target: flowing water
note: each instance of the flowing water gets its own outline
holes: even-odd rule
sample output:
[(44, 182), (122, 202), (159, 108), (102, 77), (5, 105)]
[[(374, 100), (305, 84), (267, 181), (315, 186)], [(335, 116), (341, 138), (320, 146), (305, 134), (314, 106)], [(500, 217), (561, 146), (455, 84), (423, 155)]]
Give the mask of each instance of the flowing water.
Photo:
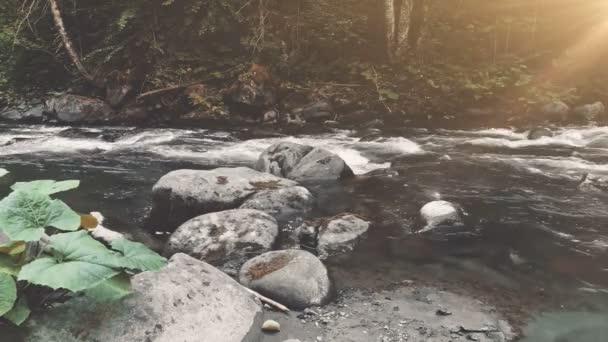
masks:
[[(309, 135), (287, 136), (242, 130), (228, 131), (196, 129), (80, 128), (41, 126), (0, 126), (0, 167), (12, 172), (0, 180), (0, 195), (5, 195), (11, 182), (39, 179), (81, 179), (80, 190), (62, 195), (69, 205), (82, 212), (101, 211), (115, 222), (112, 228), (128, 231), (141, 225), (151, 203), (151, 186), (166, 172), (180, 168), (206, 169), (222, 166), (251, 166), (266, 147), (281, 139), (327, 148), (344, 158), (358, 176), (352, 180), (328, 184), (307, 184), (320, 203), (314, 215), (328, 216), (346, 211), (358, 213), (374, 222), (373, 228), (351, 256), (327, 260), (337, 288), (386, 286), (406, 281), (427, 282), (456, 291), (467, 291), (520, 318), (545, 310), (564, 315), (571, 326), (558, 336), (532, 337), (530, 341), (578, 341), (567, 336), (583, 336), (572, 331), (591, 331), (595, 321), (608, 322), (608, 193), (581, 190), (577, 187), (584, 173), (608, 176), (608, 127), (562, 127), (553, 138), (526, 140), (526, 133), (503, 129), (461, 131), (449, 130), (401, 129), (376, 139), (362, 138), (361, 132), (340, 130)], [(460, 204), (466, 212), (466, 232), (448, 236), (424, 237), (411, 233), (421, 228), (417, 213), (426, 202), (440, 198)], [(556, 319), (539, 316), (527, 332), (530, 336), (554, 329)]]

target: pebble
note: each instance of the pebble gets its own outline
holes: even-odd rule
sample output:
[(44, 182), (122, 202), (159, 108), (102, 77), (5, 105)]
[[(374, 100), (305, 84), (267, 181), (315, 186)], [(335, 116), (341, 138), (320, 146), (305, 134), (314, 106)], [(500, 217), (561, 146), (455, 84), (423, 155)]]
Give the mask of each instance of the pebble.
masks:
[(262, 330), (266, 332), (279, 332), (280, 330), (280, 325), (277, 321), (271, 320), (267, 320), (263, 323), (262, 328)]

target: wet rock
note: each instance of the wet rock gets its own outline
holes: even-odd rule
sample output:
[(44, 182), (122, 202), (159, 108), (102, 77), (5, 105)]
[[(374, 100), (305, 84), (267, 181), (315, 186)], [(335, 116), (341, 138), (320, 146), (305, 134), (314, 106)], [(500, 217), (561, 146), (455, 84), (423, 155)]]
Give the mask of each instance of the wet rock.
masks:
[(311, 103), (304, 107), (293, 110), (293, 113), (299, 116), (308, 122), (317, 123), (323, 122), (327, 120), (331, 120), (335, 118), (335, 114), (333, 114), (333, 110), (332, 106), (329, 102), (321, 100), (316, 102)]
[(240, 207), (244, 209), (254, 209), (262, 211), (271, 215), (279, 222), (287, 222), (295, 219), (304, 217), (312, 211), (314, 204), (314, 197), (306, 188), (299, 186), (292, 186), (273, 190), (266, 190), (257, 192), (246, 200)]
[(542, 115), (546, 120), (554, 122), (565, 121), (567, 118), (570, 111), (570, 107), (564, 102), (559, 100), (555, 100), (546, 104), (542, 106), (540, 111)]
[(41, 104), (37, 105), (31, 106), (25, 106), (18, 108), (8, 110), (0, 113), (0, 118), (5, 120), (26, 122), (33, 123), (41, 122), (43, 119), (43, 117), (45, 106)]
[(239, 279), (240, 283), (264, 295), (285, 305), (291, 309), (300, 310), (312, 306), (326, 304), (330, 294), (330, 282), (327, 270), (321, 261), (311, 253), (305, 251), (292, 249), (269, 252), (256, 257), (246, 262), (239, 272)]
[(532, 140), (536, 140), (540, 139), (544, 137), (552, 137), (554, 136), (553, 132), (549, 129), (547, 128), (542, 127), (538, 128), (535, 128), (531, 130), (528, 134), (528, 139)]
[(580, 106), (575, 108), (573, 112), (576, 117), (583, 119), (586, 121), (596, 121), (600, 120), (604, 117), (606, 109), (604, 104), (598, 101), (592, 104), (588, 104)]
[(349, 166), (338, 156), (326, 150), (288, 142), (278, 142), (266, 149), (260, 156), (256, 165), (257, 170), (270, 173), (274, 175), (300, 181), (323, 180), (336, 180), (353, 176), (353, 173)]
[(305, 222), (298, 230), (300, 241), (307, 246), (315, 246), (319, 256), (323, 259), (334, 255), (345, 254), (353, 251), (357, 243), (369, 229), (370, 223), (353, 214), (342, 214), (331, 218), (319, 220), (314, 222)]
[(267, 320), (263, 323), (262, 328), (262, 330), (266, 332), (277, 332), (281, 331), (281, 327), (279, 323), (277, 321), (271, 320)]
[(49, 99), (46, 103), (46, 111), (50, 113), (60, 122), (67, 123), (98, 123), (110, 121), (113, 117), (114, 113), (113, 109), (102, 100), (70, 94), (65, 94)]
[(177, 253), (184, 253), (219, 267), (227, 271), (238, 269), (248, 258), (270, 250), (278, 234), (278, 228), (276, 220), (269, 215), (258, 210), (244, 209), (235, 209), (215, 213), (211, 213), (196, 217), (181, 225), (171, 236), (165, 248), (165, 255), (171, 255)]
[(600, 175), (591, 174), (586, 173), (582, 177), (578, 185), (578, 188), (580, 191), (594, 193), (603, 193), (608, 192), (608, 177)]
[(445, 201), (433, 201), (423, 206), (420, 211), (420, 216), (425, 225), (423, 229), (419, 230), (418, 233), (423, 233), (434, 229), (440, 226), (459, 226), (463, 225), (463, 214), (461, 209), (456, 204)]
[(244, 289), (228, 276), (210, 265), (182, 254), (172, 256), (168, 266), (157, 272), (145, 272), (134, 276), (132, 281), (133, 293), (119, 301), (107, 303), (97, 303), (82, 296), (33, 317), (27, 324), (28, 330), (27, 342), (60, 341), (64, 342), (107, 341), (122, 342), (145, 341), (168, 342), (173, 341), (200, 342), (203, 335), (206, 341), (239, 342), (260, 339), (259, 329), (253, 329), (259, 322), (262, 312), (261, 304)]
[(278, 190), (284, 187), (297, 186), (296, 182), (243, 167), (235, 168), (220, 168), (212, 170), (181, 170), (173, 171), (162, 177), (153, 188), (153, 206), (146, 226), (148, 230), (173, 231), (177, 227), (188, 220), (197, 216), (208, 213), (238, 208), (251, 196), (262, 191)]

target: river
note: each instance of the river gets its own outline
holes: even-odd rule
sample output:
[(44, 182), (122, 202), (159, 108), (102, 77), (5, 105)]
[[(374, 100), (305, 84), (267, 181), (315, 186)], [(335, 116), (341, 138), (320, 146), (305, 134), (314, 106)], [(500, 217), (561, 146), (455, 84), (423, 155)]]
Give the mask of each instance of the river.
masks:
[[(61, 195), (67, 203), (80, 212), (100, 211), (109, 218), (113, 228), (128, 232), (142, 225), (151, 204), (151, 187), (167, 171), (182, 168), (207, 169), (222, 166), (251, 166), (266, 147), (281, 139), (327, 148), (341, 156), (358, 175), (355, 179), (332, 184), (307, 184), (319, 201), (315, 215), (322, 216), (354, 211), (375, 223), (352, 257), (327, 261), (338, 289), (350, 287), (380, 287), (411, 280), (436, 284), (457, 291), (471, 292), (522, 319), (548, 312), (552, 315), (564, 314), (574, 330), (581, 324), (596, 327), (590, 322), (608, 311), (608, 193), (582, 191), (577, 187), (584, 173), (608, 176), (608, 127), (570, 127), (557, 130), (554, 137), (528, 141), (525, 133), (507, 129), (461, 130), (398, 129), (374, 140), (357, 131), (335, 130), (307, 135), (285, 136), (276, 133), (236, 130), (106, 127), (79, 127), (0, 125), (0, 167), (12, 172), (0, 181), (0, 195), (7, 194), (9, 182), (41, 179), (78, 179), (82, 182), (79, 190)], [(425, 239), (411, 232), (421, 228), (417, 215), (421, 206), (434, 199), (453, 201), (461, 205), (466, 213), (467, 233)], [(560, 320), (542, 318), (527, 331), (531, 337), (552, 324), (563, 327)]]

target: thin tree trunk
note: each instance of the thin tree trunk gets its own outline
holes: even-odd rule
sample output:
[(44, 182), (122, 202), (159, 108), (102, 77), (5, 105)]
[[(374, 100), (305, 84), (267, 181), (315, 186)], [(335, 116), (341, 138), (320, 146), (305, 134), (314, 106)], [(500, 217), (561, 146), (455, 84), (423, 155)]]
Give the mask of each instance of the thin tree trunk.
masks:
[(92, 83), (95, 84), (95, 79), (88, 71), (83, 64), (77, 52), (76, 51), (72, 42), (66, 31), (61, 12), (58, 5), (57, 0), (48, 0), (50, 4), (51, 10), (56, 28), (62, 40), (62, 42), (70, 58), (83, 78)]

